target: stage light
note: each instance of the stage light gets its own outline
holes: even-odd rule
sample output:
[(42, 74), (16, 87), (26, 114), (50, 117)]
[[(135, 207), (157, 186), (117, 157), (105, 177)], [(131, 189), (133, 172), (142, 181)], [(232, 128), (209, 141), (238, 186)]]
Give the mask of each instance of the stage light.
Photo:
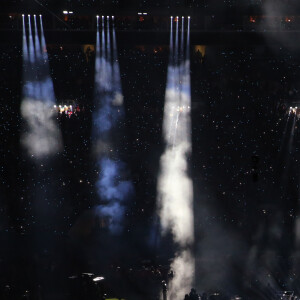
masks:
[[(170, 33), (169, 62), (167, 76), (165, 95), (165, 101), (163, 121), (163, 136), (165, 143), (165, 148), (160, 160), (160, 170), (158, 176), (157, 189), (157, 204), (162, 233), (165, 234), (172, 233), (174, 244), (176, 244), (176, 254), (172, 263), (171, 268), (174, 272), (174, 276), (169, 286), (168, 291), (170, 299), (184, 299), (184, 290), (190, 288), (194, 280), (194, 269), (195, 261), (193, 253), (194, 238), (193, 229), (194, 229), (193, 196), (192, 179), (187, 171), (189, 163), (187, 157), (191, 152), (192, 147), (190, 129), (191, 116), (187, 107), (191, 104), (190, 62), (189, 50), (190, 44), (189, 33), (189, 26), (185, 36), (185, 31), (179, 29), (179, 17), (175, 16), (173, 21), (177, 22), (175, 31), (172, 17), (171, 16)], [(184, 19), (182, 16), (182, 25), (184, 25)], [(174, 32), (176, 37), (174, 42)]]
[(73, 11), (69, 11), (69, 14), (73, 14)]
[[(110, 20), (108, 15), (106, 26), (102, 15), (102, 28), (97, 27), (96, 46), (95, 75), (95, 94), (94, 98), (96, 109), (93, 115), (94, 122), (93, 131), (95, 142), (95, 150), (98, 157), (98, 167), (97, 192), (100, 199), (107, 201), (107, 205), (99, 205), (97, 208), (98, 215), (109, 219), (108, 226), (111, 233), (118, 234), (123, 230), (125, 215), (125, 202), (130, 200), (133, 189), (131, 181), (121, 175), (125, 172), (126, 165), (120, 161), (114, 148), (114, 144), (109, 142), (111, 136), (123, 117), (123, 97), (117, 49), (115, 29)], [(110, 153), (116, 153), (112, 157)]]
[(173, 19), (173, 16), (169, 17), (172, 19)]
[(41, 13), (39, 16), (42, 17)]
[(99, 15), (95, 16), (98, 18), (99, 18)]
[(143, 15), (147, 15), (147, 13), (143, 13)]
[(114, 16), (112, 16), (112, 19), (114, 19)]
[(24, 14), (22, 14), (22, 17), (24, 17)]
[(28, 14), (28, 17), (30, 17), (30, 14)]
[(182, 19), (184, 19), (184, 16), (182, 16)]
[(190, 19), (190, 16), (188, 16), (188, 19)]
[(68, 11), (64, 10), (63, 13), (64, 14), (68, 14)]
[(93, 279), (94, 282), (100, 281), (104, 279), (104, 277), (96, 277), (94, 278)]
[(140, 12), (138, 12), (138, 15), (142, 15), (142, 13)]

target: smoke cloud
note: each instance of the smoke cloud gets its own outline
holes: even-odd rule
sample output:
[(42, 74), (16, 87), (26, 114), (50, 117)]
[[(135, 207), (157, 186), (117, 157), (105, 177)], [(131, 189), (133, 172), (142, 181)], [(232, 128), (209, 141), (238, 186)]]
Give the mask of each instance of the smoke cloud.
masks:
[(55, 99), (53, 85), (49, 72), (48, 57), (44, 40), (42, 25), (42, 18), (40, 15), (40, 21), (43, 50), (42, 52), (40, 39), (39, 39), (36, 16), (34, 16), (35, 39), (34, 37), (35, 45), (33, 42), (33, 37), (31, 25), (31, 19), (28, 15), (29, 41), (28, 47), (25, 20), (25, 16), (23, 16), (23, 99), (21, 105), (21, 114), (25, 122), (25, 131), (21, 138), (21, 142), (30, 156), (39, 159), (55, 153), (60, 150), (62, 146), (61, 135), (54, 118), (54, 114), (53, 107), (55, 103)]
[(109, 17), (107, 17), (106, 28), (105, 27), (104, 17), (102, 17), (101, 39), (100, 37), (99, 18), (97, 18), (97, 31), (95, 75), (95, 104), (96, 110), (93, 116), (93, 125), (95, 141), (95, 151), (97, 158), (97, 164), (99, 171), (99, 176), (96, 184), (99, 197), (106, 204), (98, 206), (97, 212), (100, 216), (105, 217), (109, 220), (109, 228), (112, 233), (120, 233), (123, 228), (123, 223), (127, 202), (133, 193), (133, 185), (128, 178), (128, 171), (124, 162), (119, 158), (117, 149), (118, 145), (116, 138), (116, 134), (119, 130), (121, 122), (124, 116), (123, 101), (123, 97), (120, 78), (120, 71), (117, 56), (116, 39), (114, 25), (110, 25)]
[(28, 131), (23, 134), (22, 143), (30, 154), (35, 157), (40, 158), (49, 154), (53, 154), (61, 149), (60, 134), (56, 123), (53, 118), (53, 113), (52, 106), (46, 103), (37, 100), (33, 100), (29, 98), (25, 98), (22, 102), (21, 107), (21, 113), (23, 117), (27, 122)]
[(190, 105), (191, 105), (190, 86), (189, 37), (189, 19), (188, 22), (186, 45), (184, 39), (184, 18), (182, 17), (181, 37), (179, 51), (179, 18), (177, 18), (175, 36), (175, 47), (173, 44), (173, 18), (171, 18), (170, 58), (165, 99), (163, 128), (164, 138), (166, 144), (166, 148), (161, 158), (160, 165), (160, 172), (158, 180), (158, 212), (163, 234), (171, 232), (173, 237), (174, 242), (178, 250), (172, 263), (171, 267), (174, 272), (174, 276), (169, 286), (170, 299), (177, 300), (182, 300), (186, 292), (192, 286), (194, 279), (194, 258), (191, 250), (194, 240), (193, 191), (192, 182), (188, 175), (188, 156), (191, 151)]

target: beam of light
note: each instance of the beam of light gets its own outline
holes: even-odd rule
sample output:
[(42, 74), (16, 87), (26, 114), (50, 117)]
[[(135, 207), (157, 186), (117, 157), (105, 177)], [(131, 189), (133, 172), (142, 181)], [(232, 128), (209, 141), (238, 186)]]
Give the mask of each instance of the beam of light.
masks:
[(40, 60), (41, 52), (40, 40), (38, 34), (37, 19), (35, 14), (34, 16), (34, 20), (35, 36), (35, 47), (36, 53), (35, 51), (36, 59), (39, 61)]
[[(190, 84), (189, 44), (189, 21), (188, 23), (187, 38), (185, 46), (186, 50), (185, 56), (182, 49), (179, 53), (179, 43), (178, 39), (179, 35), (179, 19), (177, 18), (175, 37), (175, 47), (173, 47), (173, 27), (171, 18), (170, 47), (170, 62), (168, 68), (168, 73), (165, 100), (163, 127), (163, 133), (166, 147), (160, 161), (160, 173), (158, 179), (158, 212), (160, 219), (163, 235), (171, 231), (177, 250), (175, 257), (171, 266), (174, 272), (174, 276), (169, 287), (169, 298), (175, 300), (179, 300), (183, 299), (186, 292), (192, 286), (194, 279), (194, 258), (192, 251), (194, 240), (193, 190), (192, 182), (188, 175), (188, 164), (187, 157), (191, 151), (191, 135), (190, 112), (191, 101)], [(184, 42), (184, 34), (181, 34), (181, 46)], [(179, 64), (179, 55), (182, 57)], [(173, 112), (175, 108), (176, 113)]]
[[(107, 16), (107, 20), (106, 35), (106, 60), (107, 62), (111, 62), (111, 48), (110, 31), (110, 21), (109, 16)], [(107, 78), (112, 78), (112, 63), (107, 63), (106, 66), (106, 74)], [(110, 86), (106, 87), (109, 89), (110, 89)], [(106, 83), (109, 84), (109, 82)]]
[(32, 31), (31, 21), (31, 17), (32, 16), (28, 15), (28, 20), (29, 36), (29, 55), (30, 63), (33, 64), (34, 62), (34, 50), (35, 52), (34, 47)]
[(29, 58), (28, 46), (26, 32), (25, 17), (26, 16), (22, 15), (23, 32), (23, 62), (28, 62)]
[(293, 145), (294, 135), (295, 131), (295, 127), (297, 116), (295, 115), (293, 115), (293, 120), (292, 127), (288, 143), (288, 154), (291, 154)]
[(96, 50), (95, 65), (95, 69), (98, 70), (101, 68), (100, 53), (101, 49), (100, 40), (99, 20), (99, 16), (97, 16), (97, 27), (96, 44)]
[[(23, 75), (23, 98), (21, 104), (21, 113), (25, 123), (25, 130), (22, 135), (21, 142), (26, 149), (30, 157), (41, 159), (57, 152), (61, 147), (61, 136), (56, 122), (55, 124), (53, 107), (55, 100), (52, 80), (49, 73), (48, 62), (48, 56), (41, 56), (40, 43), (36, 21), (36, 17), (34, 17), (35, 27), (35, 45), (34, 47), (30, 16), (28, 17), (29, 31), (29, 50), (27, 51), (26, 33), (25, 20), (23, 23), (23, 60), (24, 64)], [(41, 30), (42, 42), (44, 39), (42, 25), (41, 21)], [(29, 59), (30, 68), (24, 67), (28, 65), (28, 57)]]
[(41, 42), (42, 52), (44, 57), (45, 58), (43, 59), (48, 61), (48, 57), (47, 52), (45, 39), (43, 27), (42, 15), (38, 16), (40, 17), (40, 22), (41, 38)]
[(108, 17), (106, 24), (107, 26), (105, 31), (105, 20), (103, 15), (102, 18), (101, 39), (100, 36), (100, 27), (98, 22), (97, 25), (96, 51), (95, 78), (95, 111), (93, 115), (93, 133), (95, 140), (95, 148), (97, 163), (99, 174), (96, 185), (99, 198), (107, 204), (98, 206), (96, 211), (99, 215), (108, 219), (109, 223), (109, 228), (112, 233), (117, 234), (121, 232), (123, 228), (123, 222), (126, 206), (129, 199), (133, 192), (133, 186), (130, 180), (128, 180), (128, 171), (126, 165), (119, 157), (117, 149), (117, 142), (115, 136), (118, 132), (120, 123), (124, 115), (123, 106), (123, 98), (120, 77), (119, 65), (117, 58), (117, 48), (114, 27), (113, 28), (113, 40), (110, 39), (110, 23)]
[(120, 70), (118, 58), (117, 45), (116, 39), (116, 35), (114, 21), (113, 22), (112, 26), (113, 26), (112, 30), (113, 50), (113, 58), (112, 56), (113, 62), (112, 74), (113, 76), (113, 83), (116, 88), (115, 91), (114, 104), (117, 105), (122, 105), (123, 103), (123, 97), (121, 81)]

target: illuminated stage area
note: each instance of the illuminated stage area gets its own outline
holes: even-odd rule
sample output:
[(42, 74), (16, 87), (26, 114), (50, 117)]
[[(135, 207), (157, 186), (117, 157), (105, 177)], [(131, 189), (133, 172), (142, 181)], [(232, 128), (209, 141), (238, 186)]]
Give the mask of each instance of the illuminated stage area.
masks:
[(111, 299), (138, 300), (295, 300), (300, 298), (300, 233), (299, 229), (300, 145), (300, 84), (298, 79), (300, 75), (300, 6), (294, 1), (208, 1), (137, 1), (92, 1), (4, 0), (1, 5), (0, 20), (2, 38), (0, 44), (0, 121), (0, 300), (107, 300)]

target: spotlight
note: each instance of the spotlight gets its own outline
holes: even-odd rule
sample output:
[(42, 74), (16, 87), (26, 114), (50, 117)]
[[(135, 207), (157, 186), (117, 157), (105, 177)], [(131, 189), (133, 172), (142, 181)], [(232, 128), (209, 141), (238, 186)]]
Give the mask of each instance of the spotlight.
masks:
[(109, 16), (107, 16), (107, 19), (109, 19)]
[(39, 16), (42, 17), (41, 13)]
[(33, 16), (36, 17), (35, 13)]
[(93, 279), (94, 282), (100, 281), (104, 279), (104, 277), (96, 277), (94, 278)]
[(114, 19), (114, 16), (112, 16), (112, 19)]
[(63, 13), (64, 14), (68, 14), (68, 11), (64, 10)]
[(103, 20), (104, 18), (104, 16), (102, 15)]
[(173, 16), (169, 17), (172, 19), (173, 19)]
[(28, 14), (28, 17), (30, 17), (30, 14)]
[(182, 16), (182, 19), (184, 19), (184, 16)]
[(98, 18), (99, 18), (99, 15), (95, 16)]
[(190, 19), (190, 16), (188, 16), (188, 19)]
[(22, 14), (22, 17), (24, 17), (24, 14)]

